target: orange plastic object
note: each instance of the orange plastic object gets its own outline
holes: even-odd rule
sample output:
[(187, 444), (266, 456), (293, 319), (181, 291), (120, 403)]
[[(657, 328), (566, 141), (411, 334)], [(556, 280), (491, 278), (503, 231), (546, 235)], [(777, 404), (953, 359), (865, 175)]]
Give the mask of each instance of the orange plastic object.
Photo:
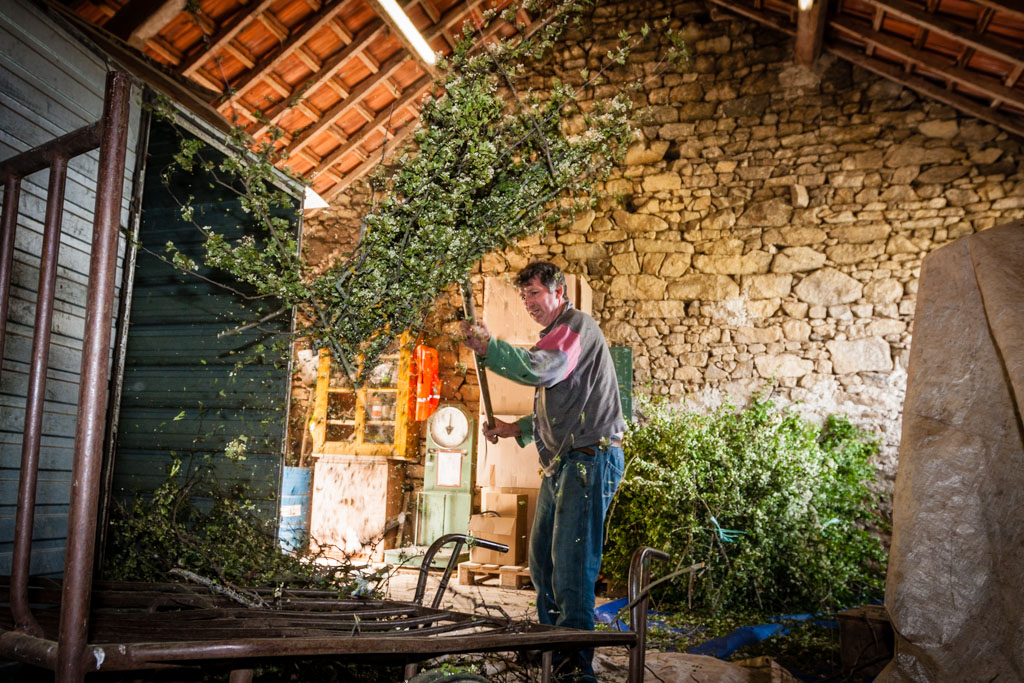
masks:
[(414, 350), (412, 362), (412, 382), (414, 390), (410, 392), (410, 403), (409, 410), (410, 418), (417, 421), (426, 420), (437, 408), (440, 397), (440, 386), (438, 353), (436, 349), (422, 345), (417, 345)]

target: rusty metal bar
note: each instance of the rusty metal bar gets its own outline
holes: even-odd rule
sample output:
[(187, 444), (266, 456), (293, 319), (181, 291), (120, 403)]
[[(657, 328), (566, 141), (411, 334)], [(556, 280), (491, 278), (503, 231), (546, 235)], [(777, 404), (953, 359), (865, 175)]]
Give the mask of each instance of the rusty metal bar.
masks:
[(17, 155), (0, 163), (0, 179), (21, 178), (50, 166), (51, 159), (62, 157), (68, 159), (93, 150), (100, 144), (101, 127), (99, 122), (82, 127)]
[(99, 166), (85, 326), (68, 526), (68, 538), (62, 596), (56, 681), (70, 683), (84, 680), (93, 559), (96, 536), (108, 376), (111, 323), (114, 295), (118, 236), (130, 106), (130, 79), (126, 73), (110, 72), (107, 77), (99, 158)]
[(650, 577), (650, 559), (669, 560), (669, 555), (662, 551), (648, 547), (642, 547), (633, 553), (630, 564), (628, 594), (632, 606), (630, 610), (630, 625), (637, 637), (636, 643), (630, 647), (629, 683), (643, 683), (644, 678), (647, 620), (649, 596), (645, 593)]
[(30, 570), (31, 551), (45, 396), (46, 378), (51, 336), (68, 159), (62, 155), (50, 159), (50, 172), (40, 264), (28, 387), (25, 410), (11, 578), (12, 589), (11, 609), (18, 629), (31, 635), (42, 636), (42, 630), (32, 615), (27, 596), (27, 587)]
[(2, 216), (0, 220), (0, 373), (2, 373), (2, 362), (4, 347), (7, 317), (9, 310), (9, 296), (13, 267), (13, 256), (15, 244), (15, 236), (20, 196), (20, 178), (14, 177), (8, 177), (5, 182)]

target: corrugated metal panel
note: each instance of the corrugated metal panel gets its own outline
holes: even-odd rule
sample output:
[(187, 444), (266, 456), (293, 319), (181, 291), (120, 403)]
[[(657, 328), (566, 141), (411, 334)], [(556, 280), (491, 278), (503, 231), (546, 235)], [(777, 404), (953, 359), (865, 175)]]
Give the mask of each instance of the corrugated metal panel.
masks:
[[(150, 134), (138, 252), (127, 341), (114, 470), (113, 495), (122, 501), (138, 492), (152, 492), (166, 480), (169, 465), (175, 455), (193, 466), (212, 456), (219, 486), (224, 490), (246, 483), (267, 519), (275, 519), (285, 434), (288, 382), (287, 366), (274, 363), (274, 353), (262, 358), (253, 349), (286, 340), (292, 323), (289, 313), (243, 333), (218, 337), (218, 333), (277, 309), (276, 301), (250, 301), (198, 277), (184, 274), (157, 257), (169, 241), (200, 263), (203, 255), (203, 234), (193, 225), (184, 221), (176, 198), (194, 197), (195, 221), (231, 237), (253, 232), (250, 219), (233, 193), (224, 190), (198, 170), (193, 174), (176, 173), (167, 185), (159, 178), (178, 148), (177, 132), (167, 122), (155, 120)], [(245, 460), (237, 464), (222, 455), (226, 445), (243, 434), (246, 438)], [(203, 276), (245, 289), (226, 275), (203, 268)], [(211, 148), (206, 154), (220, 158)]]
[[(97, 151), (72, 159), (69, 165), (53, 327), (53, 342), (50, 350), (41, 454), (41, 468), (34, 534), (32, 574), (59, 574), (63, 565), (74, 429), (98, 158)], [(0, 4), (0, 158), (6, 158), (100, 119), (102, 111), (104, 82), (107, 68), (102, 60), (55, 25), (26, 0), (8, 0)], [(46, 171), (29, 176), (23, 183), (7, 339), (0, 382), (0, 574), (10, 574), (14, 508), (17, 499), (28, 363), (31, 346), (47, 181)], [(130, 178), (139, 119), (138, 97), (133, 100), (122, 223), (127, 224)]]

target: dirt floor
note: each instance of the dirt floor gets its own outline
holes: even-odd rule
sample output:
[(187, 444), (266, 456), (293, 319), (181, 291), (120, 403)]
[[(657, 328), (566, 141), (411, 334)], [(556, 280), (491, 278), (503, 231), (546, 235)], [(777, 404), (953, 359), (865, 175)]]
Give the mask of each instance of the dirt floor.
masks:
[[(674, 652), (661, 652), (651, 649), (647, 653), (645, 682), (662, 682), (687, 681), (693, 683), (796, 683), (796, 679), (766, 656), (740, 663), (726, 662), (713, 658)], [(499, 587), (497, 577), (478, 585), (459, 585), (457, 576), (453, 575), (441, 604), (442, 608), (466, 612), (502, 611), (515, 619), (535, 619), (535, 597), (532, 587), (515, 589)], [(628, 654), (625, 648), (602, 648), (595, 653), (595, 671), (601, 683), (625, 683), (628, 679)], [(479, 670), (493, 681), (521, 681), (536, 680), (537, 672), (524, 670), (511, 658), (480, 658), (474, 662)], [(412, 600), (418, 577), (418, 572), (403, 570), (392, 574), (386, 588), (388, 598), (396, 600)], [(425, 601), (431, 601), (440, 583), (440, 572), (431, 572), (428, 577)], [(607, 602), (608, 598), (598, 597), (598, 605)]]

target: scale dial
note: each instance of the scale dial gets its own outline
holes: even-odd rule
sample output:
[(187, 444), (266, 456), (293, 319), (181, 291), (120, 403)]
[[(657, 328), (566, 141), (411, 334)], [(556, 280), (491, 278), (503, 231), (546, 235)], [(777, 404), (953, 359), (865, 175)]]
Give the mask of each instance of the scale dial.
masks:
[(437, 409), (429, 419), (428, 429), (433, 440), (438, 446), (445, 448), (455, 448), (461, 445), (468, 437), (470, 427), (468, 418), (462, 410), (453, 405), (445, 405)]

